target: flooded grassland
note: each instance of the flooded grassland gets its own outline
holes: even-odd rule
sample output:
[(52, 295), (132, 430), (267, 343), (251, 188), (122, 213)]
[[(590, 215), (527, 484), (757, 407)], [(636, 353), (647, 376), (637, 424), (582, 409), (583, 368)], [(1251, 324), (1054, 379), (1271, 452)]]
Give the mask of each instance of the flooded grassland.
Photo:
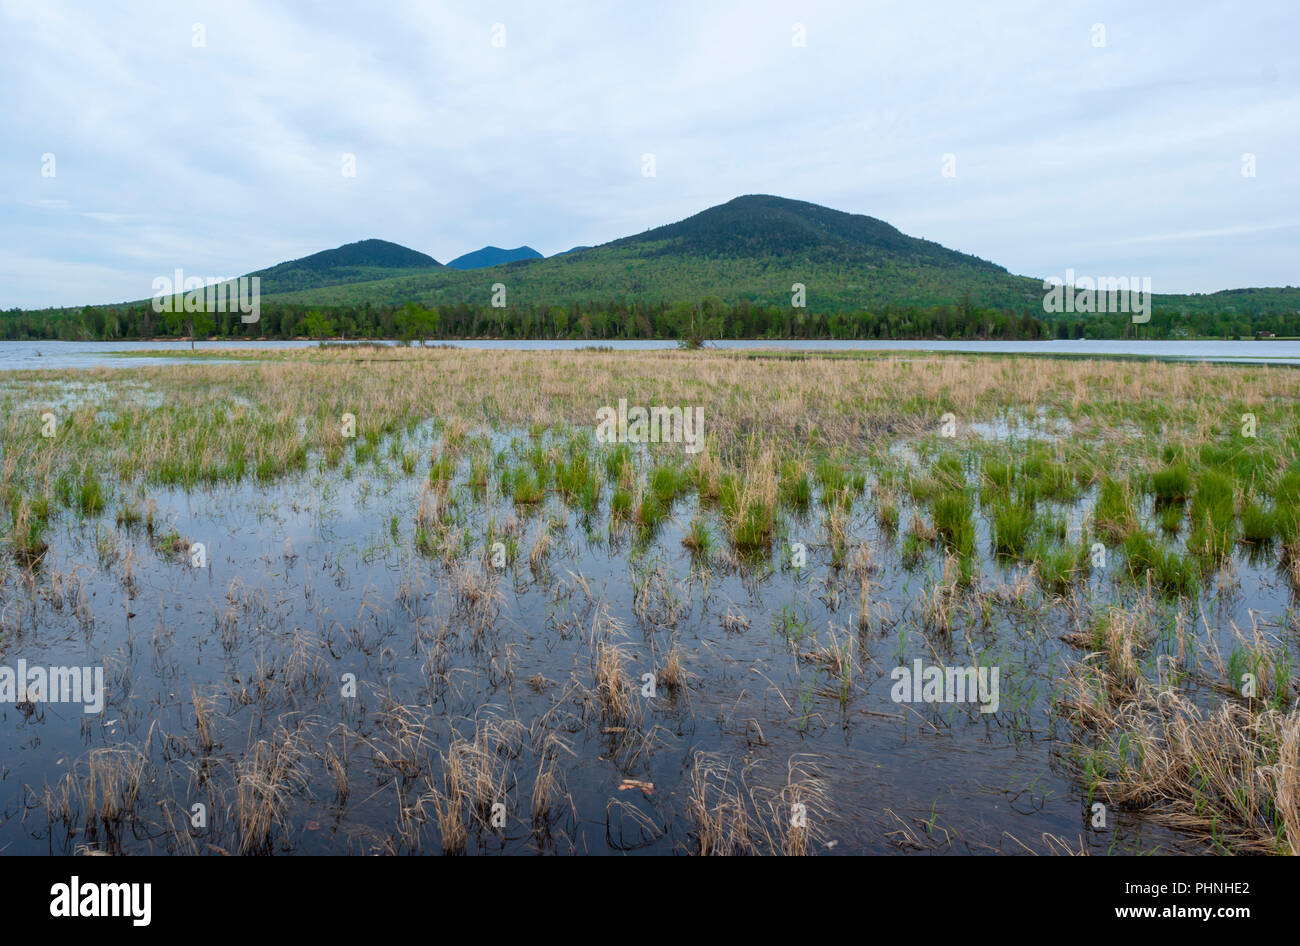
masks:
[[(376, 347), (212, 356), (180, 366), (5, 373), (0, 397), (0, 853), (1222, 853), (1300, 852), (1300, 728), (1295, 597), (1300, 581), (1300, 372), (1284, 367), (925, 355), (790, 359), (721, 352), (492, 351)], [(700, 424), (652, 443), (606, 418), (641, 407), (674, 410)]]

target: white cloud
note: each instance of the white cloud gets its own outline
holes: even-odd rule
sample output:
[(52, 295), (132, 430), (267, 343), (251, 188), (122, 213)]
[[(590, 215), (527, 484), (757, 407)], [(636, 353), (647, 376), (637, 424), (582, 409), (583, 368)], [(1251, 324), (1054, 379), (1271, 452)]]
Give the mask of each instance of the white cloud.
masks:
[[(880, 217), (904, 229), (1034, 276), (1065, 271), (1153, 272), (1167, 292), (1295, 283), (1300, 234), (1281, 224), (1250, 240), (1236, 229), (1299, 219), (1300, 75), (1292, 51), (1300, 14), (1289, 0), (1262, 3), (1038, 5), (800, 3), (494, 4), (406, 3), (362, 8), (340, 2), (271, 7), (242, 0), (207, 3), (144, 2), (113, 8), (49, 0), (39, 5), (0, 0), (0, 112), (1, 247), (22, 247), (0, 267), (0, 306), (112, 301), (176, 267), (198, 273), (244, 272), (362, 238), (384, 237), (446, 260), (488, 243), (557, 252), (667, 223), (743, 193), (774, 193)], [(1258, 177), (1244, 180), (1238, 169), (1243, 152), (1257, 155)], [(957, 154), (958, 177), (941, 178), (940, 157)], [(639, 173), (644, 152), (657, 155), (657, 178)], [(57, 155), (57, 177), (39, 174), (45, 153)], [(343, 153), (356, 155), (357, 177), (341, 175)], [(1095, 22), (1106, 24), (1106, 47), (1090, 44)], [(491, 46), (493, 24), (506, 25), (506, 47)], [(807, 47), (790, 43), (795, 22), (806, 26)], [(204, 24), (206, 46), (191, 45), (195, 23)]]

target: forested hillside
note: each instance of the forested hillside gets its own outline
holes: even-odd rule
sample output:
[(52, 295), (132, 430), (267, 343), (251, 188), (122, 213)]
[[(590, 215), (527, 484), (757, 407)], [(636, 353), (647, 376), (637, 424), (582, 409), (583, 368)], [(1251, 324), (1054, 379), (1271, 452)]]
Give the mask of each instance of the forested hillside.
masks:
[[(1300, 288), (1251, 288), (1204, 295), (1155, 294), (1152, 321), (1135, 326), (1126, 314), (1047, 314), (1042, 279), (1014, 275), (986, 260), (904, 234), (883, 221), (780, 197), (745, 196), (668, 225), (595, 247), (466, 270), (441, 265), (430, 256), (383, 240), (365, 240), (258, 271), (261, 282), (261, 319), (256, 325), (241, 325), (237, 313), (156, 313), (148, 300), (104, 306), (0, 314), (0, 338), (134, 338), (160, 336), (370, 337), (651, 338), (673, 337), (960, 338), (1248, 337), (1265, 331), (1280, 336), (1300, 336)], [(496, 254), (524, 254), (490, 247), (466, 256), (476, 267)]]

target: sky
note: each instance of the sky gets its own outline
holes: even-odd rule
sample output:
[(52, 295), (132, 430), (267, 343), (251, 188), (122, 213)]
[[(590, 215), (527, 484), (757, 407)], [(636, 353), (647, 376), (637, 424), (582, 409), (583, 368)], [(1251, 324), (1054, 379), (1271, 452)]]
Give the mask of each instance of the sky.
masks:
[(0, 2), (0, 308), (105, 303), (148, 297), (158, 276), (230, 277), (364, 238), (386, 238), (445, 261), (485, 245), (529, 245), (547, 255), (644, 231), (748, 193), (773, 194), (881, 218), (904, 231), (995, 262), (1020, 275), (1150, 276), (1154, 292), (1207, 292), (1234, 287), (1300, 285), (1300, 3), (1290, 0), (1252, 2), (852, 2), (454, 3), (38, 2)]

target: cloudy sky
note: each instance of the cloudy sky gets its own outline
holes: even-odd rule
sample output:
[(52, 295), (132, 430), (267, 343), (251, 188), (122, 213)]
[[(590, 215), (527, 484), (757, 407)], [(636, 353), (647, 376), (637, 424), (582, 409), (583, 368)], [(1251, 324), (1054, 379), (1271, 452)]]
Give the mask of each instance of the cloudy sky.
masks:
[[(546, 255), (646, 230), (749, 192), (776, 194), (879, 217), (904, 230), (1031, 275), (1147, 275), (1157, 292), (1211, 291), (1238, 286), (1300, 285), (1300, 4), (1294, 2), (860, 2), (444, 3), (43, 2), (0, 0), (0, 307), (81, 304), (147, 297), (158, 275), (231, 276), (370, 236), (394, 241), (446, 260), (483, 245), (531, 245)], [(654, 154), (654, 177), (642, 174), (645, 154)], [(345, 155), (355, 155), (355, 176), (344, 175)]]

